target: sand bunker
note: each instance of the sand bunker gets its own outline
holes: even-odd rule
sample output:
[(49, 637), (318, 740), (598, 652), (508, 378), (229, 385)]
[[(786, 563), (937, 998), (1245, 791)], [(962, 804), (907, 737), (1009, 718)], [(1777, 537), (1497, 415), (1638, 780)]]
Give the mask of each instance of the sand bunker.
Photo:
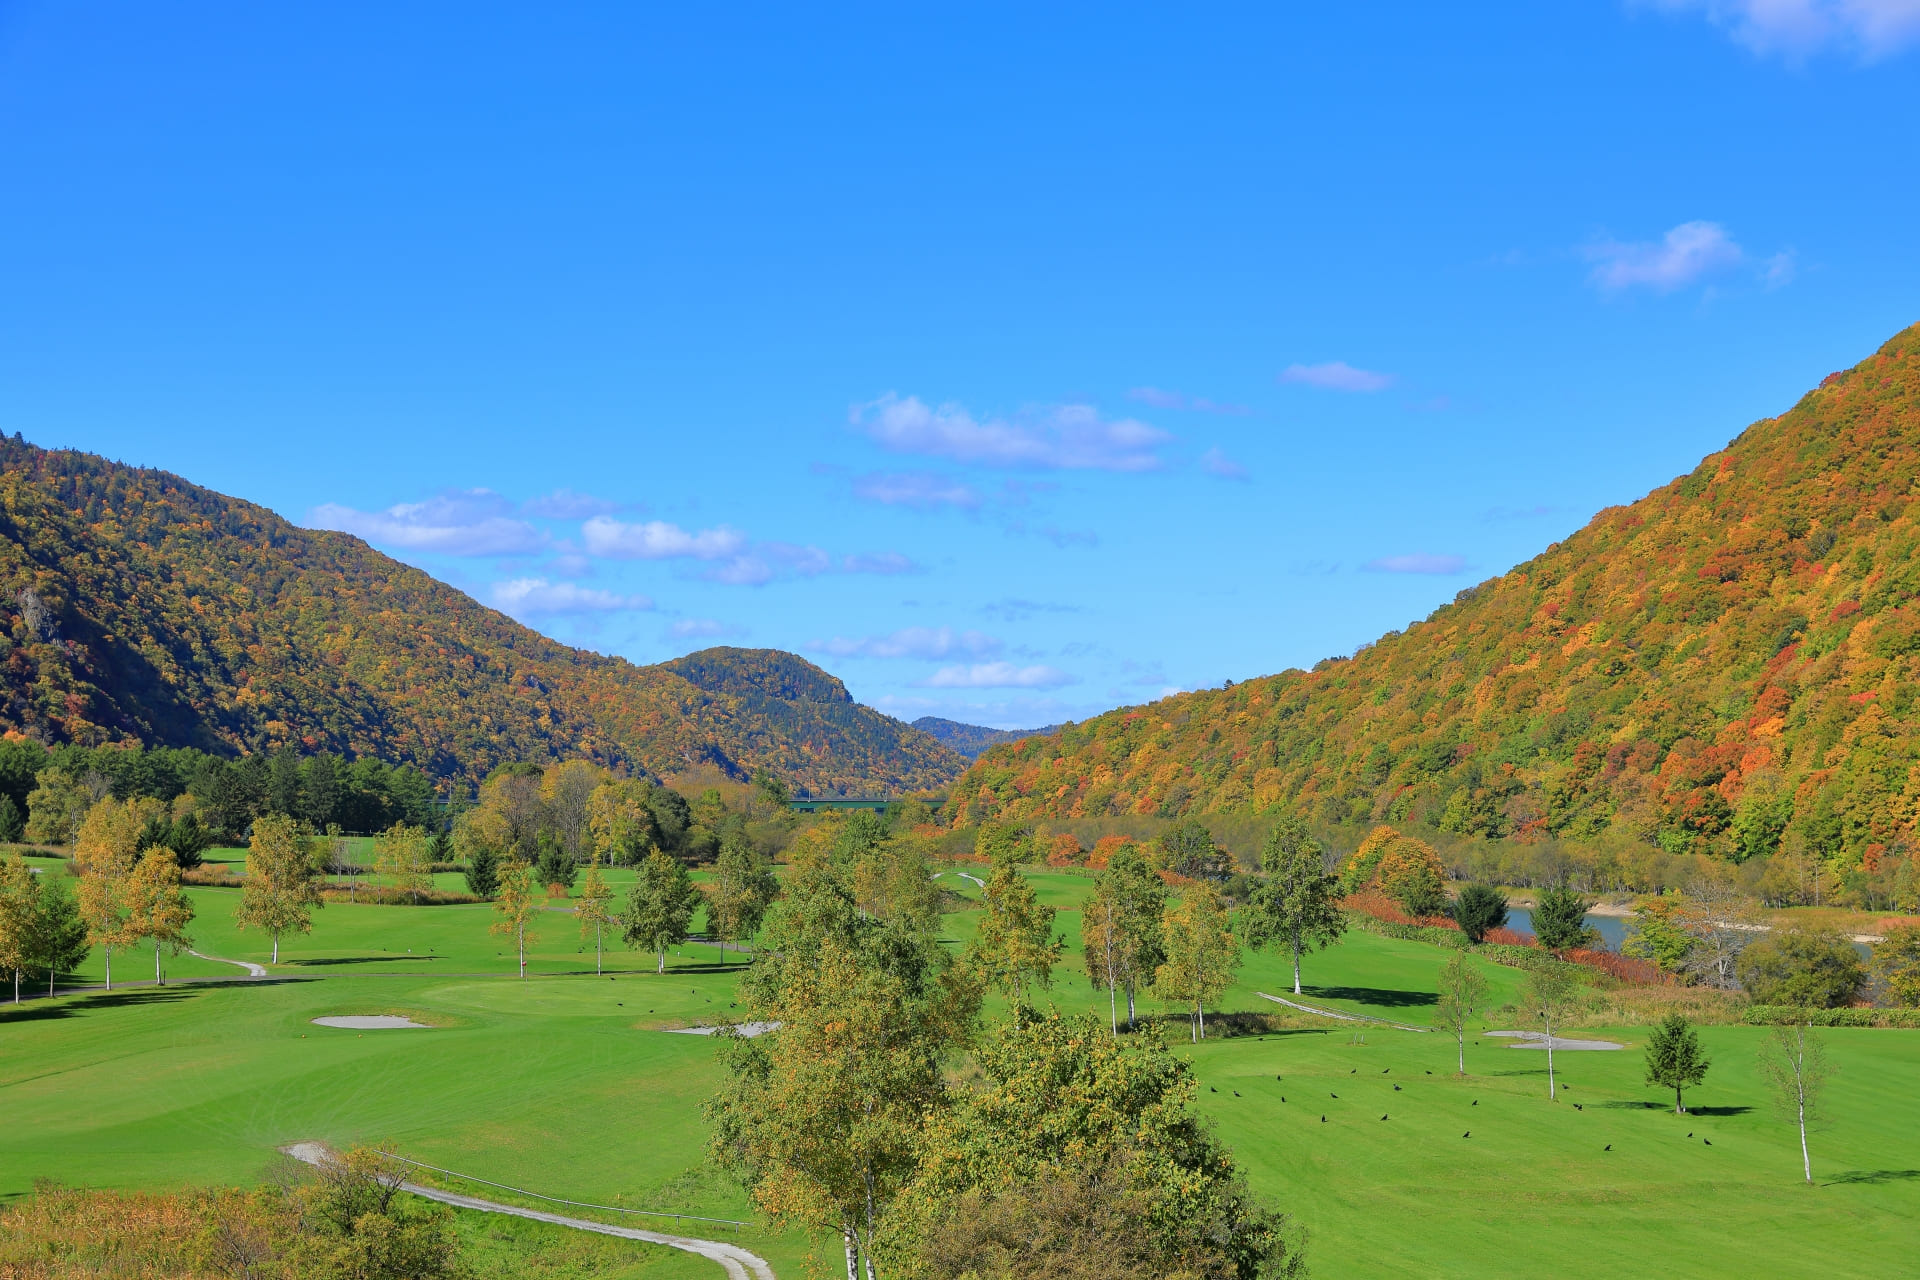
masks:
[[(1556, 1036), (1551, 1039), (1551, 1047), (1557, 1051), (1602, 1051), (1623, 1049), (1623, 1045), (1610, 1041), (1594, 1039), (1573, 1039)], [(1544, 1049), (1548, 1047), (1548, 1037), (1541, 1033), (1528, 1031), (1497, 1030), (1483, 1033), (1488, 1036), (1512, 1038), (1521, 1041), (1506, 1047), (1521, 1049)]]
[(387, 1015), (341, 1015), (320, 1017), (311, 1020), (313, 1024), (336, 1028), (361, 1030), (380, 1029), (404, 1029), (408, 1028), (427, 1029), (425, 1024), (421, 1024), (403, 1016)]

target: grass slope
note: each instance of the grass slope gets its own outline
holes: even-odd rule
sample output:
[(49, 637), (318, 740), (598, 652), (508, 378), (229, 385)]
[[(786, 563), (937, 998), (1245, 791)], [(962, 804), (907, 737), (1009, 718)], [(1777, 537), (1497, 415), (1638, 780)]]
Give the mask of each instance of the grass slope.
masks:
[[(648, 1028), (701, 1021), (726, 1008), (738, 976), (713, 966), (711, 949), (687, 946), (664, 978), (652, 976), (650, 959), (617, 950), (613, 980), (593, 977), (568, 918), (554, 912), (524, 984), (487, 929), (488, 909), (331, 905), (283, 951), (285, 979), (92, 994), (0, 1010), (0, 1195), (20, 1194), (38, 1177), (121, 1187), (244, 1182), (261, 1175), (282, 1142), (387, 1140), (412, 1157), (554, 1195), (725, 1217), (751, 1217), (740, 1191), (703, 1169), (700, 1104), (719, 1080), (710, 1042)], [(1831, 1087), (1833, 1124), (1813, 1137), (1817, 1188), (1801, 1186), (1795, 1132), (1769, 1112), (1752, 1064), (1762, 1032), (1738, 1026), (1702, 1029), (1714, 1066), (1689, 1118), (1641, 1082), (1640, 1027), (1581, 1032), (1629, 1042), (1628, 1052), (1555, 1055), (1568, 1101), (1547, 1102), (1542, 1055), (1480, 1040), (1470, 1052), (1470, 1079), (1452, 1079), (1453, 1047), (1443, 1036), (1329, 1025), (1193, 1045), (1201, 1101), (1260, 1190), (1310, 1228), (1312, 1268), (1319, 1277), (1480, 1275), (1518, 1255), (1554, 1276), (1607, 1276), (1655, 1262), (1666, 1275), (1716, 1275), (1758, 1257), (1771, 1273), (1876, 1276), (1900, 1273), (1920, 1239), (1920, 1176), (1910, 1139), (1920, 1128), (1920, 1032), (1831, 1031), (1839, 1075)], [(1428, 1021), (1439, 950), (1358, 933), (1306, 965), (1309, 999), (1414, 1024)], [(232, 890), (195, 890), (204, 952), (264, 960), (265, 939), (231, 931)], [(1273, 1011), (1254, 991), (1290, 988), (1283, 957), (1250, 956), (1226, 1009)], [(361, 1033), (312, 1027), (319, 1014), (392, 1010), (436, 1023), (435, 1030)], [(1039, 871), (1032, 878), (1070, 940), (1089, 879)], [(806, 1241), (750, 1230), (742, 1237), (787, 1276), (801, 1275)], [(1051, 993), (1062, 1006), (1107, 1012), (1069, 956)], [(647, 1277), (710, 1274), (705, 1263), (637, 1255)], [(1498, 994), (1511, 993), (1515, 971), (1486, 966)], [(972, 933), (974, 915), (948, 917), (956, 946)], [(519, 1231), (483, 1220), (468, 1231)]]

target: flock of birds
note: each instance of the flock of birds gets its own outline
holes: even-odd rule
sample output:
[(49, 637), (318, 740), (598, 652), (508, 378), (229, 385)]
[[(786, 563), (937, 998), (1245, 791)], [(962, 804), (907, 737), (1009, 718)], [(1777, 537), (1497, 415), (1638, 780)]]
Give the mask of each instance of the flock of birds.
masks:
[[(1584, 1111), (1583, 1104), (1576, 1102), (1571, 1105), (1575, 1111)], [(1462, 1132), (1462, 1139), (1471, 1139), (1472, 1133), (1471, 1129)], [(1392, 1092), (1404, 1092), (1400, 1084), (1393, 1083)], [(1602, 1152), (1612, 1152), (1612, 1143), (1603, 1145)], [(1320, 1123), (1329, 1123), (1329, 1116), (1323, 1113), (1320, 1117)], [(1380, 1115), (1380, 1121), (1389, 1121), (1391, 1112)], [(1334, 1100), (1339, 1100), (1339, 1094), (1330, 1090), (1328, 1095)], [(1276, 1073), (1275, 1080), (1277, 1084), (1283, 1082), (1284, 1076)], [(1391, 1074), (1392, 1067), (1381, 1069), (1381, 1075)], [(1470, 1106), (1475, 1107), (1479, 1106), (1479, 1098), (1470, 1100)], [(1238, 1090), (1230, 1090), (1234, 1098), (1243, 1097)], [(1702, 1137), (1703, 1145), (1712, 1146), (1712, 1140)], [(1349, 1075), (1357, 1075), (1358, 1067), (1350, 1068)], [(1572, 1087), (1562, 1082), (1558, 1087), (1562, 1090)], [(1287, 1098), (1283, 1093), (1280, 1097), (1281, 1104), (1287, 1103)], [(1218, 1093), (1218, 1086), (1209, 1086), (1211, 1092)], [(1690, 1131), (1686, 1135), (1689, 1140), (1695, 1137), (1694, 1132)], [(1430, 1077), (1434, 1073), (1427, 1069), (1424, 1073)]]

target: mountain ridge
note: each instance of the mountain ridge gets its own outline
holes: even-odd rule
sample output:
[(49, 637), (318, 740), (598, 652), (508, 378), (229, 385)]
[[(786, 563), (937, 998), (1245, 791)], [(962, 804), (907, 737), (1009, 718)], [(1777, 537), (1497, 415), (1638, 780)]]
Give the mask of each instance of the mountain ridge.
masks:
[(1920, 325), (1903, 330), (1857, 366), (1830, 376), (1783, 414), (1754, 423), (1695, 468), (1634, 502), (1601, 510), (1583, 529), (1350, 657), (1110, 712), (1042, 738), (988, 749), (955, 785), (957, 823), (1130, 813), (1267, 813), (1291, 806), (1325, 823), (1420, 822), (1474, 836), (1604, 838), (1743, 859), (1784, 849), (1871, 871), (1891, 852), (1913, 847), (1920, 804), (1920, 713), (1912, 693), (1920, 667), (1920, 439)]
[[(707, 678), (707, 689), (670, 664), (644, 666), (560, 644), (346, 534), (299, 528), (259, 505), (222, 495), (163, 471), (125, 466), (80, 451), (39, 449), (18, 436), (0, 438), (0, 596), (11, 613), (0, 639), (0, 728), (51, 742), (193, 746), (226, 754), (292, 747), (414, 764), (437, 776), (481, 777), (501, 763), (581, 757), (658, 774), (711, 765), (737, 777), (764, 766), (802, 793), (903, 792), (940, 786), (958, 773), (962, 759), (919, 731), (854, 702), (781, 704), (743, 672), (722, 680), (723, 658), (675, 660)], [(845, 688), (802, 659), (785, 654), (788, 680)]]

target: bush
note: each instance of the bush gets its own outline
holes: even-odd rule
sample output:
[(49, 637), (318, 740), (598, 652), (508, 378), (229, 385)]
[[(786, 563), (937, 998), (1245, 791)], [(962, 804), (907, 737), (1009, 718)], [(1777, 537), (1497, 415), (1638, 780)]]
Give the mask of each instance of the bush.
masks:
[(1875, 977), (1886, 985), (1888, 996), (1893, 1003), (1905, 1007), (1920, 1006), (1920, 928), (1909, 924), (1884, 925), (1883, 941), (1873, 946), (1872, 965)]
[(1587, 947), (1598, 940), (1596, 931), (1584, 924), (1584, 918), (1593, 903), (1575, 889), (1549, 889), (1541, 890), (1533, 915), (1534, 933), (1540, 945), (1555, 952)]
[(1462, 888), (1452, 907), (1453, 918), (1471, 943), (1478, 945), (1485, 941), (1489, 932), (1504, 926), (1508, 916), (1507, 899), (1492, 886), (1482, 883), (1471, 883)]
[(1808, 1025), (1820, 1027), (1863, 1027), (1920, 1029), (1920, 1009), (1831, 1008), (1756, 1004), (1747, 1007), (1744, 1021), (1755, 1026)]
[(1867, 973), (1850, 940), (1836, 930), (1797, 928), (1777, 932), (1746, 947), (1737, 962), (1737, 976), (1757, 1004), (1831, 1008), (1849, 1004), (1864, 987)]

